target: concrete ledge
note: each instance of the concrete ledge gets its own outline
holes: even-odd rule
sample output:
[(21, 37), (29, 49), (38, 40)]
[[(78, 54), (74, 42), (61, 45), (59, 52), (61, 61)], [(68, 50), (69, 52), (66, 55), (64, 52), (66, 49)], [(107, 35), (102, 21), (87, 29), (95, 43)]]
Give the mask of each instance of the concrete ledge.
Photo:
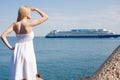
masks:
[(91, 80), (120, 80), (120, 46), (118, 46), (115, 50), (108, 58), (100, 67), (101, 68), (97, 68), (99, 69), (91, 76)]

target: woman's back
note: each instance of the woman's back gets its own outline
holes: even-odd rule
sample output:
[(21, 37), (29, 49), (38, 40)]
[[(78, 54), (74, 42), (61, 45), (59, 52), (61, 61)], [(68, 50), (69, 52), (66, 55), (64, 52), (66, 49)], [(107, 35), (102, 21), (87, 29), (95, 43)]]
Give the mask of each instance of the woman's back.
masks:
[(14, 27), (13, 28), (15, 29), (13, 29), (16, 34), (27, 34), (31, 32), (32, 32), (32, 27), (29, 26), (29, 22), (23, 22), (22, 21), (14, 23)]

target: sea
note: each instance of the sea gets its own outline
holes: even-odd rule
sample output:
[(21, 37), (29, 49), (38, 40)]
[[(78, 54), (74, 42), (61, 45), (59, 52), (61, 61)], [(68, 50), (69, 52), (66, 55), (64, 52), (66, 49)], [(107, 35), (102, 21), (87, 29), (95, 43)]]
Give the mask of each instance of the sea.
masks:
[[(39, 37), (35, 37), (34, 40), (34, 46), (37, 63), (37, 67), (38, 71), (41, 75), (43, 79), (44, 80), (78, 80), (78, 78), (86, 76), (92, 76), (99, 67), (112, 53), (119, 45), (120, 43), (120, 38), (108, 38), (100, 39), (98, 38), (94, 39), (90, 38), (92, 39), (70, 38), (49, 38)], [(8, 80), (9, 70), (10, 60), (11, 56), (13, 53), (13, 51), (9, 50), (0, 39), (0, 80)], [(9, 40), (10, 44), (14, 46), (14, 45), (16, 41), (15, 37), (8, 37), (8, 42)]]

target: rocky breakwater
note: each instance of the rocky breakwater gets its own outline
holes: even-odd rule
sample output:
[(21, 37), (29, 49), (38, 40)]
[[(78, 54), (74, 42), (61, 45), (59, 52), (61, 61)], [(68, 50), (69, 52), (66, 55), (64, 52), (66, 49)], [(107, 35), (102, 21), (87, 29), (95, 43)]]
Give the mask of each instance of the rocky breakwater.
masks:
[(97, 68), (99, 69), (92, 75), (90, 80), (120, 80), (120, 46), (118, 46), (115, 50), (108, 58), (100, 67), (101, 68)]

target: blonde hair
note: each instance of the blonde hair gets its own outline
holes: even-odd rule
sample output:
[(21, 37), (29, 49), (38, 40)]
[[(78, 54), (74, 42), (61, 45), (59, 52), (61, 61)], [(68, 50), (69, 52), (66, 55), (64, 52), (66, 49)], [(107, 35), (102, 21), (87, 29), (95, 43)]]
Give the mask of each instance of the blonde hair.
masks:
[(20, 21), (30, 13), (31, 11), (30, 7), (29, 7), (25, 5), (24, 5), (20, 7), (18, 11), (18, 15), (17, 22)]

